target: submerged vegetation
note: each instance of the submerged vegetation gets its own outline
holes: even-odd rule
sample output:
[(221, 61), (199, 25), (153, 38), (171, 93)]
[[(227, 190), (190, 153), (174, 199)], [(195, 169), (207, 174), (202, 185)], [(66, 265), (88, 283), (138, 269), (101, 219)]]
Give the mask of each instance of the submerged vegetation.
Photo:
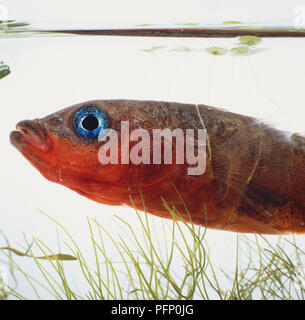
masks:
[(1, 79), (5, 77), (10, 74), (10, 70), (9, 66), (4, 64), (4, 62), (0, 62), (0, 79)]
[[(57, 227), (67, 240), (59, 244), (59, 251), (63, 244), (69, 253), (56, 254), (43, 241), (33, 238), (30, 243), (25, 237), (27, 249), (26, 254), (7, 246), (2, 248), (0, 262), (7, 264), (11, 280), (16, 285), (4, 286), (0, 291), (2, 299), (12, 298), (23, 299), (32, 298), (19, 291), (17, 278), (24, 277), (32, 289), (34, 296), (38, 299), (44, 299), (46, 295), (55, 299), (149, 299), (219, 299), (223, 300), (278, 299), (304, 299), (305, 291), (305, 272), (302, 262), (305, 258), (305, 252), (300, 249), (294, 241), (279, 238), (277, 244), (273, 245), (265, 238), (259, 235), (252, 236), (236, 235), (236, 254), (230, 267), (231, 272), (220, 269), (214, 265), (205, 239), (206, 229), (183, 221), (177, 211), (163, 202), (173, 217), (173, 221), (161, 220), (162, 232), (155, 230), (147, 214), (139, 212), (135, 209), (141, 230), (136, 229), (126, 221), (117, 216), (119, 224), (125, 228), (125, 234), (116, 235), (105, 229), (95, 218), (87, 218), (88, 228), (88, 235), (91, 239), (93, 264), (88, 262), (88, 252), (83, 252), (77, 242), (64, 226), (45, 214)], [(14, 258), (13, 254), (31, 257), (33, 264), (33, 274), (27, 274)], [(75, 285), (67, 268), (71, 262), (78, 265), (78, 283), (82, 283), (81, 289)], [(35, 256), (33, 251), (40, 251), (40, 257)]]
[(215, 55), (223, 55), (229, 53), (231, 53), (231, 55), (238, 56), (247, 56), (255, 54), (263, 51), (267, 49), (263, 48), (258, 48), (255, 46), (262, 42), (261, 38), (256, 36), (252, 36), (248, 35), (250, 36), (241, 36), (237, 38), (237, 43), (231, 47), (218, 47), (214, 46), (206, 48), (205, 51), (210, 54)]
[[(29, 22), (18, 22), (14, 20), (0, 20), (0, 38), (3, 37), (13, 37), (15, 33), (16, 32), (25, 31), (27, 26), (29, 26)], [(7, 76), (11, 73), (10, 67), (7, 65), (2, 61), (0, 61), (0, 79), (1, 79)]]
[[(220, 56), (225, 55), (229, 53), (234, 56), (247, 56), (259, 53), (267, 49), (259, 47), (257, 46), (262, 42), (262, 38), (256, 36), (252, 36), (248, 35), (249, 36), (242, 36), (238, 37), (236, 43), (232, 42), (231, 46), (224, 47), (214, 46), (207, 47), (203, 49), (201, 48), (196, 48), (185, 46), (176, 46), (172, 48), (170, 47), (167, 51), (186, 52), (191, 52), (204, 51), (209, 54), (216, 56)], [(142, 51), (155, 55), (157, 50), (163, 50), (168, 48), (160, 45), (161, 46), (153, 46), (147, 49), (142, 49)]]

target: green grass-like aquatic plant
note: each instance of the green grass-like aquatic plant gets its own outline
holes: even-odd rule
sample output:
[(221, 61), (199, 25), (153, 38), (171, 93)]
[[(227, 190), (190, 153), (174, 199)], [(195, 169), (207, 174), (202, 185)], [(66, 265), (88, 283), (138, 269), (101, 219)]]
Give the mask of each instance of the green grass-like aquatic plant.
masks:
[[(85, 254), (67, 229), (57, 221), (44, 213), (57, 227), (68, 240), (63, 243), (69, 254), (55, 253), (42, 241), (35, 238), (31, 240), (32, 244), (25, 238), (25, 242), (28, 249), (25, 256), (30, 257), (37, 269), (28, 275), (15, 260), (13, 254), (21, 251), (15, 250), (1, 250), (3, 256), (0, 261), (8, 263), (12, 277), (15, 279), (17, 273), (26, 279), (37, 299), (44, 299), (46, 294), (56, 299), (90, 299), (94, 300), (113, 299), (173, 299), (177, 300), (196, 299), (237, 299), (241, 300), (260, 299), (304, 299), (305, 274), (302, 262), (305, 254), (293, 241), (284, 240), (280, 238), (277, 244), (273, 245), (265, 238), (259, 235), (251, 237), (237, 234), (235, 264), (231, 266), (232, 272), (221, 270), (214, 265), (205, 238), (206, 228), (187, 223), (181, 218), (181, 214), (174, 208), (171, 208), (163, 199), (164, 205), (173, 217), (173, 221), (160, 220), (161, 230), (155, 231), (147, 213), (140, 213), (135, 209), (140, 228), (136, 229), (122, 218), (118, 217), (118, 224), (125, 228), (125, 234), (114, 235), (95, 218), (87, 218), (89, 233), (91, 240), (94, 264), (89, 263), (87, 257), (88, 253)], [(15, 286), (3, 288), (0, 292), (2, 299), (12, 298), (23, 299), (31, 298), (18, 291), (18, 280)], [(77, 276), (83, 284), (81, 290), (75, 286), (66, 267), (72, 263), (77, 264), (79, 268)], [(74, 257), (75, 261), (66, 261), (68, 257)], [(293, 254), (289, 256), (287, 252), (293, 248)], [(34, 254), (34, 247), (40, 256)], [(110, 241), (111, 247), (104, 245)]]

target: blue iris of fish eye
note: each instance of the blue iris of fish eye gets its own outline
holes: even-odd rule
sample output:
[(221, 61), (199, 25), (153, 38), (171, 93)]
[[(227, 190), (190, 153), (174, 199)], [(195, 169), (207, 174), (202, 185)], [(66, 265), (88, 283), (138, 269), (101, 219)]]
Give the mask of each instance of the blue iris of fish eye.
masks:
[(74, 117), (73, 122), (73, 126), (76, 133), (81, 137), (87, 139), (93, 139), (97, 137), (101, 131), (103, 131), (109, 127), (109, 120), (107, 115), (104, 111), (99, 109), (95, 107), (84, 107), (77, 112)]

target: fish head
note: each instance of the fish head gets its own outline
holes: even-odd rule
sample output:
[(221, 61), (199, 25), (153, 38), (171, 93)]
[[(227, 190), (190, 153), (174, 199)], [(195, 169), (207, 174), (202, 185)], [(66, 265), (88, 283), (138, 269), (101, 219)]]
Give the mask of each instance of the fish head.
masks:
[[(159, 193), (164, 189), (169, 189), (168, 182), (173, 176), (178, 176), (181, 165), (174, 164), (157, 164), (153, 165), (126, 163), (126, 152), (130, 154), (130, 150), (133, 145), (122, 131), (122, 122), (128, 123), (130, 133), (135, 129), (143, 129), (150, 130), (154, 128), (167, 127), (167, 109), (164, 105), (151, 102), (145, 102), (125, 100), (95, 100), (74, 105), (40, 119), (22, 121), (17, 124), (16, 130), (11, 133), (10, 138), (11, 142), (34, 167), (38, 169), (43, 176), (49, 180), (63, 185), (87, 197), (99, 202), (115, 205), (120, 205), (128, 203), (131, 195), (138, 193), (140, 189), (154, 197), (157, 189)], [(107, 144), (119, 161), (106, 163), (100, 160), (101, 148)], [(109, 136), (100, 137), (111, 129), (117, 133), (117, 140), (111, 140)], [(125, 163), (121, 158), (125, 156)], [(148, 152), (152, 151), (151, 145)]]

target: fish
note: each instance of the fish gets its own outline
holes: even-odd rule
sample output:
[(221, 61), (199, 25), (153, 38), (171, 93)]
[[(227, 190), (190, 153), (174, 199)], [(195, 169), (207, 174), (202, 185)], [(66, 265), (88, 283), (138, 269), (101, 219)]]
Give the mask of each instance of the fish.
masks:
[[(305, 233), (305, 137), (299, 134), (281, 131), (258, 119), (205, 105), (197, 105), (174, 102), (125, 100), (93, 100), (76, 104), (40, 119), (20, 121), (16, 126), (16, 130), (11, 132), (10, 141), (33, 166), (48, 180), (63, 185), (92, 200), (107, 205), (134, 207), (138, 210), (169, 219), (173, 218), (173, 211), (179, 219), (209, 228), (244, 233), (278, 234)], [(128, 123), (130, 132), (138, 129), (150, 133), (149, 139), (153, 138), (152, 130), (181, 129), (184, 133), (191, 128), (195, 133), (204, 128), (206, 134), (205, 145), (206, 156), (204, 173), (189, 175), (189, 163), (180, 163), (175, 155), (178, 148), (178, 139), (173, 139), (171, 147), (173, 151), (172, 163), (135, 163), (126, 161), (126, 153), (136, 146), (136, 141), (131, 141), (122, 128), (122, 122)], [(101, 148), (108, 145), (110, 151), (112, 146), (116, 146), (114, 153), (118, 162), (101, 163), (99, 156)], [(116, 144), (110, 139), (111, 135), (103, 136), (102, 132), (112, 131), (118, 133)], [(154, 143), (150, 140), (149, 146), (145, 150), (149, 152), (149, 159), (153, 159)], [(198, 135), (194, 134), (193, 148), (195, 152), (199, 152)], [(148, 142), (143, 140), (142, 147), (146, 147)], [(162, 151), (166, 143), (165, 138), (162, 142)], [(185, 136), (185, 147), (189, 141)]]

